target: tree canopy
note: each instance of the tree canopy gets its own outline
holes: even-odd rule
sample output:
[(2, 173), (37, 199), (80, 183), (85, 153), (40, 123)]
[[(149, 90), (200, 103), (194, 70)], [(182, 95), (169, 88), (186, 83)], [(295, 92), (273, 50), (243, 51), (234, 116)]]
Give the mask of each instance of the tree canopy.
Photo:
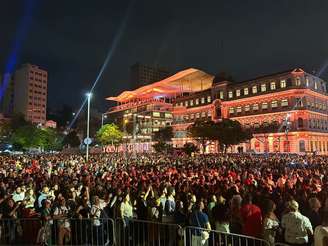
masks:
[(107, 124), (100, 128), (97, 133), (96, 136), (97, 140), (102, 144), (105, 145), (110, 144), (117, 145), (122, 142), (123, 136), (124, 135), (122, 131), (120, 130), (118, 126), (112, 123), (111, 124)]
[(154, 141), (161, 142), (166, 142), (171, 141), (171, 140), (173, 137), (173, 128), (170, 126), (166, 126), (168, 127), (161, 128), (156, 132), (154, 134)]

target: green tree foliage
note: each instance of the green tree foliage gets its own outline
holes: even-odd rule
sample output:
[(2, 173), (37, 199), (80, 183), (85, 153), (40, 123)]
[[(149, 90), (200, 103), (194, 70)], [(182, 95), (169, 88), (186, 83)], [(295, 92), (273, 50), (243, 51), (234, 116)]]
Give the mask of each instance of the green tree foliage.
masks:
[(170, 126), (166, 126), (168, 127), (161, 128), (156, 132), (154, 134), (154, 141), (161, 142), (170, 142), (173, 137), (173, 128)]
[(188, 136), (193, 138), (197, 141), (202, 145), (203, 149), (205, 149), (206, 143), (207, 141), (212, 140), (217, 140), (216, 136), (217, 132), (217, 125), (212, 121), (196, 121), (194, 124), (190, 125), (187, 129), (187, 134)]
[(223, 119), (223, 120), (217, 123), (216, 124), (215, 138), (219, 141), (219, 142), (222, 148), (223, 146), (225, 151), (229, 146), (238, 144), (247, 141), (252, 138), (252, 136), (251, 132), (244, 129), (241, 124), (237, 121), (232, 120), (228, 119)]
[(158, 142), (153, 145), (154, 150), (158, 153), (171, 153), (173, 150), (173, 146), (170, 144), (168, 144), (164, 142)]
[(190, 142), (186, 143), (185, 143), (183, 147), (183, 152), (190, 156), (193, 152), (197, 152), (198, 150), (197, 146), (194, 144)]
[(123, 133), (116, 124), (107, 124), (105, 125), (99, 129), (96, 135), (97, 140), (103, 145), (112, 144), (116, 146), (120, 143), (122, 142), (123, 137)]
[(57, 150), (61, 149), (62, 140), (62, 136), (56, 130), (48, 128), (39, 128), (31, 124), (27, 124), (29, 125), (22, 126), (16, 129), (11, 136), (10, 141), (13, 145), (15, 147), (19, 149), (40, 148), (44, 150)]
[(64, 137), (63, 142), (63, 144), (73, 148), (76, 147), (78, 147), (81, 143), (80, 138), (78, 136), (76, 131), (71, 131)]

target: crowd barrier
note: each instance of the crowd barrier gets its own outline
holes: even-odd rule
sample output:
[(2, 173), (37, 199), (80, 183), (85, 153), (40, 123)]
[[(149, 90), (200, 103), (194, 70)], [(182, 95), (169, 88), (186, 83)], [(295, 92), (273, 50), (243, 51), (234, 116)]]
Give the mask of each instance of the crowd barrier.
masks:
[(113, 220), (108, 218), (92, 219), (80, 219), (76, 218), (51, 220), (44, 221), (39, 218), (26, 218), (21, 219), (0, 219), (0, 245), (102, 245), (110, 246), (115, 245), (114, 222)]
[[(0, 245), (89, 245), (120, 246), (213, 246), (271, 246), (268, 242), (262, 239), (237, 234), (227, 233), (195, 227), (188, 226), (183, 228), (176, 224), (164, 223), (141, 220), (130, 220), (102, 218), (100, 219), (63, 219), (43, 221), (39, 218), (24, 218), (22, 219), (0, 219)], [(289, 246), (286, 244), (280, 243), (276, 243), (275, 246)]]
[(115, 222), (116, 245), (129, 246), (153, 246), (157, 245), (162, 246), (183, 246), (183, 228), (177, 224), (163, 223), (149, 221), (139, 220), (117, 219)]
[(262, 239), (237, 234), (227, 233), (222, 232), (213, 230), (209, 230), (197, 227), (189, 227), (184, 227), (184, 246), (270, 246), (268, 242)]

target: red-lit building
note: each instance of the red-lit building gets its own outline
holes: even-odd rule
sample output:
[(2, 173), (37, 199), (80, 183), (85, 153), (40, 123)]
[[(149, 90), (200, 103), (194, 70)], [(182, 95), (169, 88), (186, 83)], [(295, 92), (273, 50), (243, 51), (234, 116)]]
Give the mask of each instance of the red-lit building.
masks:
[[(315, 151), (321, 154), (328, 154), (328, 100), (326, 82), (321, 79), (298, 68), (283, 72), (263, 76), (241, 82), (219, 81), (213, 76), (202, 71), (192, 68), (180, 72), (163, 80), (137, 89), (133, 91), (125, 91), (118, 96), (107, 98), (118, 103), (116, 107), (109, 109), (108, 114), (115, 123), (132, 121), (136, 129), (130, 138), (136, 143), (146, 143), (151, 142), (152, 134), (160, 128), (169, 125), (173, 127), (175, 135), (173, 141), (174, 147), (181, 147), (185, 143), (192, 140), (186, 136), (186, 128), (196, 120), (219, 120), (223, 118), (228, 118), (239, 121), (246, 128), (253, 128), (256, 133), (251, 141), (242, 145), (244, 151), (269, 152), (289, 152), (302, 153)], [(206, 152), (212, 152), (217, 149), (214, 143), (208, 145)]]

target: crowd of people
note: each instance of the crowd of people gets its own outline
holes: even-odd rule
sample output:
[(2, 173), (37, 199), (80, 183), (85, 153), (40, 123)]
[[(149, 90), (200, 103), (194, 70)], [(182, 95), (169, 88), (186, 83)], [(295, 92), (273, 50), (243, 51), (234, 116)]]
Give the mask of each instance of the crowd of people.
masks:
[[(24, 242), (36, 242), (63, 245), (68, 242), (78, 245), (87, 245), (89, 240), (98, 245), (104, 244), (109, 234), (109, 225), (104, 226), (105, 218), (121, 219), (124, 228), (129, 228), (133, 219), (165, 223), (204, 228), (190, 233), (190, 244), (195, 245), (207, 245), (213, 240), (206, 229), (228, 233), (241, 234), (266, 240), (271, 245), (278, 241), (293, 245), (310, 245), (321, 246), (328, 245), (328, 198), (327, 157), (317, 156), (257, 155), (246, 154), (181, 156), (148, 154), (126, 156), (119, 154), (102, 154), (92, 155), (87, 163), (82, 155), (58, 155), (20, 156), (0, 156), (0, 243), (15, 244), (19, 235)], [(24, 227), (24, 219), (39, 218), (39, 225)], [(75, 234), (83, 236), (74, 239)]]

